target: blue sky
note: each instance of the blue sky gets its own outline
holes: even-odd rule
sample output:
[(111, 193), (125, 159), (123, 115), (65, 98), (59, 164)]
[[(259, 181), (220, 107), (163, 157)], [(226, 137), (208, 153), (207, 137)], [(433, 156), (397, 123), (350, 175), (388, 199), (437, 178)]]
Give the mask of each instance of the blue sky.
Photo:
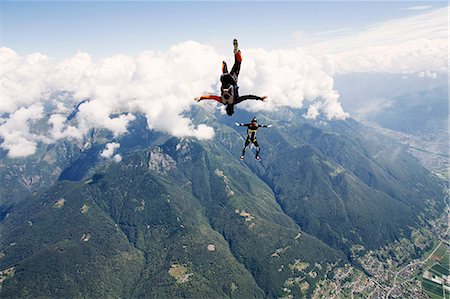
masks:
[[(193, 2), (189, 1), (173, 2), (130, 2), (124, 1), (104, 2), (76, 1), (78, 2), (5, 1), (1, 3), (1, 46), (12, 48), (21, 55), (37, 52), (56, 58), (67, 57), (80, 50), (90, 53), (94, 57), (102, 57), (117, 54), (128, 54), (132, 55), (144, 50), (164, 50), (172, 45), (189, 40), (212, 44), (221, 52), (227, 52), (231, 46), (231, 41), (235, 36), (240, 39), (242, 47), (250, 48), (259, 47), (267, 49), (277, 49), (290, 48), (296, 45), (294, 36), (296, 32), (312, 34), (333, 30), (354, 30), (393, 19), (421, 14), (427, 11), (446, 6), (446, 1), (433, 2), (429, 1), (421, 2), (395, 1), (369, 2), (365, 1), (353, 2), (330, 1), (326, 2), (218, 2)], [(406, 9), (421, 6), (426, 9)]]

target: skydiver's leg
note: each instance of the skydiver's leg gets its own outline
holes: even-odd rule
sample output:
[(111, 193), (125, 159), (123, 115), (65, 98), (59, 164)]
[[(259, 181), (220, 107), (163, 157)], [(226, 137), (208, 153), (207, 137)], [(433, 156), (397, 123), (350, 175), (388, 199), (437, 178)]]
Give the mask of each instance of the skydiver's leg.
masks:
[(260, 148), (256, 139), (255, 139), (253, 143), (255, 145), (256, 149), (256, 153), (255, 158), (258, 159), (260, 150)]
[(246, 139), (244, 147), (242, 152), (241, 159), (243, 159), (245, 154), (246, 147), (249, 145), (250, 141), (248, 137), (246, 138), (248, 139)]
[(223, 74), (228, 73), (227, 65), (225, 61), (223, 61), (222, 66), (222, 72)]
[(230, 73), (236, 81), (237, 81), (240, 70), (242, 60), (241, 53), (240, 51), (235, 54), (235, 60), (234, 64)]
[(236, 38), (233, 42), (234, 46), (234, 53), (235, 59), (234, 64), (230, 73), (232, 75), (236, 82), (237, 82), (242, 60), (242, 58), (240, 50), (238, 48), (238, 44)]

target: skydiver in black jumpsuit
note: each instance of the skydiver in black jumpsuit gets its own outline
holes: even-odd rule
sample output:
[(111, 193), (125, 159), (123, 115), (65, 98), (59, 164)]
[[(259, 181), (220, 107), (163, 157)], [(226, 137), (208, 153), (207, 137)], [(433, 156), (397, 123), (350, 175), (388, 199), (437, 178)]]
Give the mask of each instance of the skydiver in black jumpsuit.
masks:
[(221, 84), (221, 95), (204, 95), (193, 99), (198, 102), (204, 100), (214, 100), (225, 105), (226, 105), (226, 111), (229, 116), (234, 115), (234, 106), (246, 100), (257, 100), (264, 101), (268, 96), (263, 96), (249, 95), (239, 96), (238, 90), (239, 88), (237, 83), (241, 65), (242, 59), (241, 52), (238, 47), (238, 42), (235, 38), (233, 41), (235, 62), (230, 72), (228, 72), (227, 62), (223, 61), (222, 66), (222, 74), (220, 78)]
[(268, 127), (272, 127), (272, 125), (259, 125), (255, 116), (250, 123), (244, 124), (240, 123), (236, 123), (237, 126), (245, 126), (248, 128), (244, 147), (240, 159), (243, 160), (244, 158), (246, 147), (251, 143), (255, 144), (256, 149), (256, 153), (255, 157), (259, 162), (261, 159), (259, 156), (260, 148), (256, 138), (256, 133), (258, 129), (258, 128), (263, 127), (267, 128)]

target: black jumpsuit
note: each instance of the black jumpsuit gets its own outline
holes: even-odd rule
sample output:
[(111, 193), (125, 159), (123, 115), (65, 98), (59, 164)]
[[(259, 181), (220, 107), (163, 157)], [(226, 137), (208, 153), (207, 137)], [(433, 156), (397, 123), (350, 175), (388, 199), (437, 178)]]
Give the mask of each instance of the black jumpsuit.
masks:
[[(227, 114), (231, 116), (234, 112), (234, 105), (246, 100), (252, 99), (253, 100), (264, 100), (260, 97), (255, 95), (249, 95), (239, 96), (238, 87), (237, 83), (241, 65), (242, 59), (240, 51), (235, 54), (235, 59), (234, 64), (230, 73), (229, 74), (226, 62), (224, 60), (222, 67), (222, 74), (220, 78), (221, 84), (221, 93), (222, 101), (225, 101)], [(232, 89), (232, 95), (233, 99), (227, 99), (223, 96), (226, 95), (226, 91), (231, 87)]]
[(237, 49), (237, 40), (232, 42), (235, 44), (234, 64), (230, 72), (228, 72), (227, 64), (223, 60), (222, 67), (222, 74), (220, 78), (221, 84), (221, 96), (210, 94), (195, 98), (196, 102), (203, 100), (214, 100), (225, 105), (227, 114), (231, 116), (234, 112), (234, 105), (246, 100), (259, 100), (264, 101), (265, 97), (261, 97), (254, 95), (249, 95), (239, 96), (238, 88), (238, 78), (241, 66), (242, 58), (240, 50)]

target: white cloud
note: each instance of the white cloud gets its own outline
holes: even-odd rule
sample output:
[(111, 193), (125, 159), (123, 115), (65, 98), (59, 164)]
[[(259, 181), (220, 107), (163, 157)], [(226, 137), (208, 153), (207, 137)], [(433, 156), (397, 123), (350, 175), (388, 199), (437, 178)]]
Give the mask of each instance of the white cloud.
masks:
[(50, 135), (53, 140), (57, 140), (65, 138), (72, 139), (81, 140), (83, 137), (82, 133), (76, 127), (70, 126), (71, 125), (67, 126), (65, 124), (67, 116), (60, 114), (54, 114), (49, 117), (48, 123), (52, 126), (51, 132), (50, 130)]
[(36, 149), (36, 145), (38, 141), (47, 141), (47, 139), (35, 134), (30, 131), (29, 124), (34, 123), (42, 118), (44, 109), (41, 105), (33, 105), (26, 108), (22, 107), (9, 116), (5, 123), (0, 126), (0, 135), (5, 140), (1, 145), (4, 149), (8, 150), (8, 155), (13, 158), (24, 157), (33, 154)]
[(416, 74), (421, 78), (426, 78), (424, 77), (428, 78), (435, 79), (437, 78), (437, 73), (428, 71), (423, 71)]
[(121, 144), (114, 142), (111, 143), (107, 143), (105, 148), (100, 154), (101, 157), (105, 158), (109, 158), (113, 157), (115, 150), (119, 148)]
[[(95, 64), (88, 53), (79, 52), (58, 64), (39, 53), (21, 57), (11, 49), (5, 48), (0, 49), (3, 67), (2, 84), (1, 112), (7, 114), (0, 135), (4, 140), (2, 146), (10, 150), (18, 142), (10, 139), (14, 137), (13, 130), (21, 130), (22, 139), (29, 141), (27, 150), (22, 152), (28, 154), (34, 153), (37, 138), (29, 132), (29, 125), (21, 126), (14, 129), (8, 119), (19, 109), (29, 107), (36, 104), (51, 108), (48, 121), (52, 129), (41, 136), (49, 142), (64, 138), (81, 139), (92, 128), (101, 128), (108, 129), (116, 136), (126, 133), (129, 122), (135, 119), (134, 112), (145, 113), (150, 128), (168, 133), (178, 137), (191, 136), (201, 139), (212, 138), (214, 133), (212, 128), (203, 125), (195, 127), (190, 120), (181, 115), (193, 104), (192, 99), (199, 93), (210, 88), (217, 81), (222, 57), (210, 47), (193, 42), (188, 42), (174, 46), (166, 52), (144, 52), (135, 57), (120, 55), (106, 58)], [(90, 99), (79, 106), (75, 121), (70, 126), (65, 119), (77, 103), (85, 99)], [(72, 96), (62, 96), (59, 92), (67, 92)], [(9, 156), (20, 156), (11, 151)]]
[(448, 57), (448, 7), (419, 15), (390, 21), (364, 28), (360, 31), (315, 43), (305, 47), (307, 53), (319, 57), (325, 69), (331, 74), (337, 73), (368, 72), (413, 73), (423, 71), (446, 73)]
[[(206, 103), (196, 103), (192, 99), (206, 91), (218, 93), (221, 60), (225, 59), (213, 47), (190, 41), (172, 47), (166, 52), (145, 51), (134, 57), (119, 55), (108, 57), (95, 63), (88, 53), (80, 52), (58, 63), (39, 53), (21, 57), (9, 48), (0, 48), (4, 64), (2, 110), (5, 120), (0, 126), (0, 136), (5, 140), (1, 145), (9, 150), (9, 156), (25, 156), (34, 153), (37, 141), (53, 142), (65, 138), (81, 141), (91, 128), (101, 128), (109, 130), (116, 136), (126, 133), (128, 124), (135, 119), (134, 113), (142, 113), (146, 115), (149, 128), (180, 137), (190, 136), (200, 139), (208, 139), (214, 136), (213, 128), (203, 125), (196, 126), (183, 114), (193, 105), (211, 106)], [(321, 103), (319, 111), (330, 118), (342, 118), (346, 116), (338, 101), (338, 95), (333, 89), (333, 79), (324, 71), (321, 63), (299, 48), (285, 51), (267, 51), (260, 49), (242, 49), (244, 58), (240, 78), (241, 94), (269, 95), (268, 103), (252, 101), (242, 103), (235, 109), (268, 110), (283, 107), (302, 107), (317, 100)], [(22, 109), (28, 109), (34, 105), (46, 108), (46, 121), (51, 128), (40, 135), (30, 133), (30, 121), (23, 121), (17, 128), (11, 125), (16, 112)], [(74, 106), (83, 100), (74, 119), (68, 123), (67, 118)], [(17, 139), (13, 133), (19, 134), (25, 148), (21, 153), (16, 149)]]
[(116, 154), (115, 156), (114, 154), (113, 160), (117, 163), (121, 162), (122, 160), (122, 156), (120, 154)]
[(311, 105), (310, 105), (308, 109), (306, 114), (304, 116), (305, 118), (310, 119), (316, 119), (319, 114), (319, 109), (321, 108), (321, 104), (319, 103), (315, 103)]
[(31, 105), (37, 101), (40, 97), (48, 91), (46, 84), (47, 76), (46, 72), (50, 61), (49, 58), (39, 53), (36, 53), (23, 57), (18, 56), (13, 50), (6, 48), (0, 48), (0, 63), (2, 67), (2, 83), (0, 87), (1, 100), (0, 105), (0, 111), (11, 113), (22, 107)]
[(424, 10), (432, 8), (432, 6), (428, 5), (417, 5), (419, 6), (415, 6), (403, 8), (403, 10)]
[(333, 65), (329, 70), (338, 73), (367, 72), (411, 73), (420, 72), (426, 70), (432, 72), (447, 73), (447, 54), (448, 48), (447, 43), (440, 40), (422, 40), (420, 41), (413, 41), (396, 46), (368, 48), (360, 51), (354, 51), (337, 54), (331, 57), (330, 56), (324, 57), (324, 64)]
[(320, 112), (324, 113), (327, 118), (332, 119), (342, 119), (348, 116), (343, 110), (338, 100), (339, 96), (337, 92), (333, 89), (334, 85), (334, 80), (328, 73), (323, 70), (323, 67), (319, 61), (313, 57), (308, 55), (300, 48), (290, 50), (268, 51), (261, 49), (250, 50), (246, 51), (242, 67), (246, 71), (241, 71), (240, 80), (240, 94), (243, 95), (249, 93), (259, 95), (269, 95), (268, 101), (264, 102), (246, 101), (239, 105), (249, 110), (271, 110), (281, 107), (285, 107), (300, 108), (308, 105), (313, 102), (320, 101), (321, 104), (315, 104), (317, 108), (321, 106), (316, 115)]

